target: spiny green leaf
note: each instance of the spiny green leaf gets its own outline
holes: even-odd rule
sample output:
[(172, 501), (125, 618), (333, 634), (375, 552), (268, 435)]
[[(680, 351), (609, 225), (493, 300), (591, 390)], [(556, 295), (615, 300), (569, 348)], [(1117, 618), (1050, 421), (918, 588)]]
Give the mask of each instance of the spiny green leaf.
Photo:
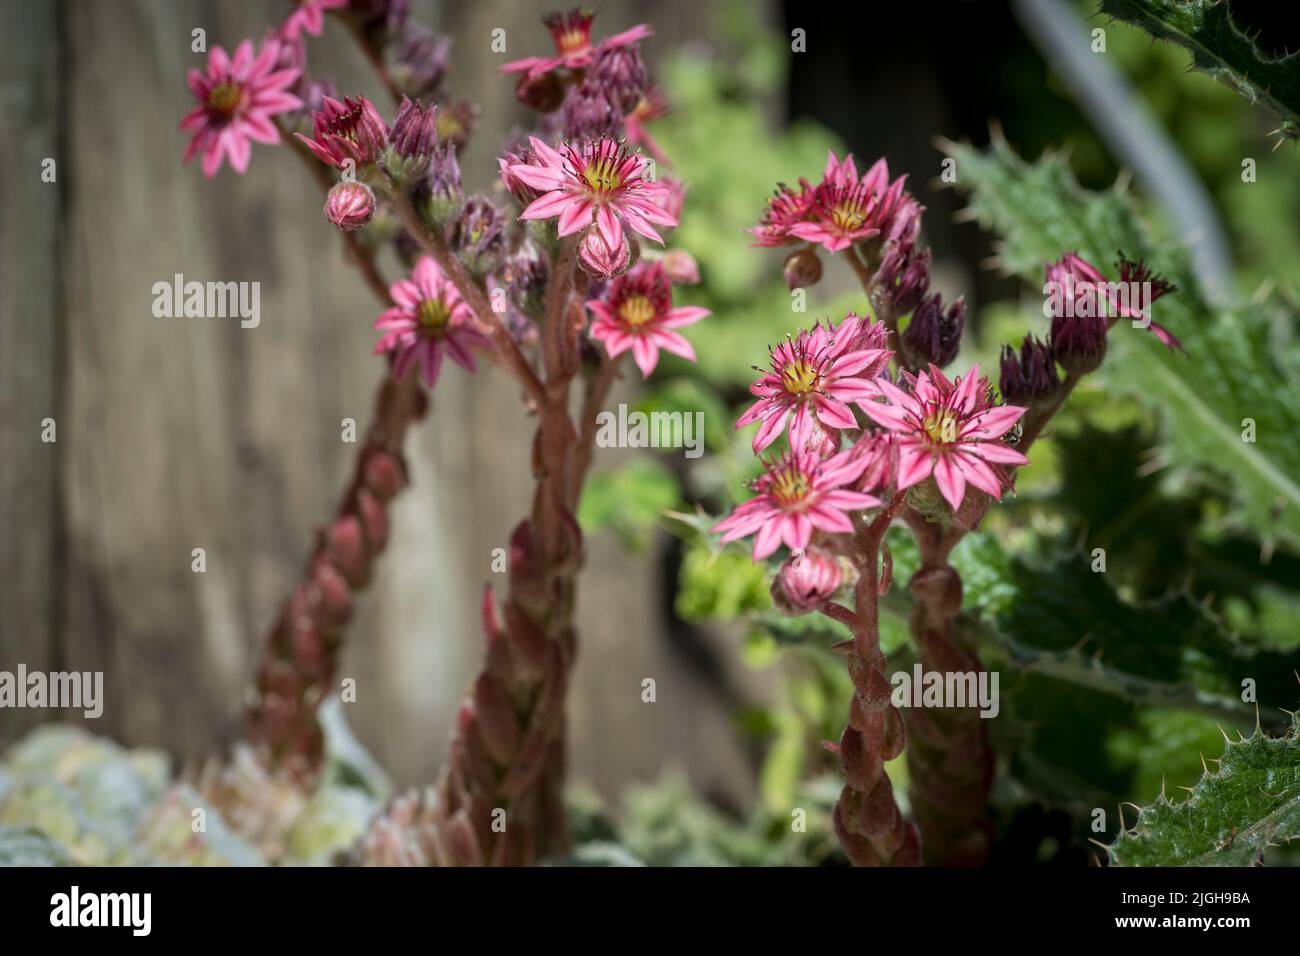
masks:
[(1194, 66), (1240, 93), (1252, 102), (1260, 101), (1282, 119), (1279, 132), (1291, 137), (1300, 136), (1300, 52), (1273, 57), (1266, 55), (1233, 21), (1228, 3), (1223, 0), (1101, 0), (1100, 13), (1142, 28), (1156, 37), (1182, 46), (1191, 53)]
[(991, 537), (968, 537), (953, 555), (954, 564), (963, 575), (967, 609), (962, 625), (1017, 667), (1152, 706), (1171, 707), (1234, 718), (1253, 717), (1256, 704), (1242, 701), (1243, 680), (1254, 680), (1255, 696), (1267, 719), (1279, 719), (1282, 705), (1292, 702), (1300, 653), (1282, 653), (1246, 642), (1228, 633), (1213, 613), (1181, 593), (1153, 603), (1127, 602), (1082, 553), (1031, 562), (1007, 554)]
[[(1293, 317), (1258, 307), (1212, 308), (1198, 286), (1185, 248), (1159, 243), (1134, 212), (1132, 199), (1119, 188), (1096, 194), (1079, 187), (1062, 157), (1048, 154), (1032, 165), (1024, 162), (1000, 139), (988, 153), (950, 143), (946, 147), (958, 161), (959, 181), (972, 192), (968, 208), (977, 219), (1000, 232), (1000, 264), (1034, 284), (1041, 284), (1044, 264), (1071, 250), (1108, 269), (1119, 251), (1144, 258), (1179, 285), (1179, 292), (1163, 298), (1153, 307), (1157, 320), (1182, 340), (1188, 354), (1170, 354), (1152, 334), (1121, 320), (1111, 331), (1107, 359), (1100, 372), (1109, 388), (1131, 392), (1163, 415), (1165, 459), (1172, 465), (1191, 466), (1224, 479), (1236, 505), (1229, 520), (1267, 540), (1300, 541), (1300, 396)], [(1254, 441), (1246, 440), (1247, 419), (1254, 423)]]
[(1263, 863), (1267, 849), (1300, 838), (1300, 721), (1293, 720), (1292, 729), (1284, 737), (1272, 738), (1258, 730), (1249, 738), (1228, 742), (1214, 772), (1207, 771), (1185, 800), (1173, 803), (1163, 794), (1152, 805), (1142, 808), (1134, 827), (1122, 834), (1109, 850), (1112, 866), (1237, 866)]

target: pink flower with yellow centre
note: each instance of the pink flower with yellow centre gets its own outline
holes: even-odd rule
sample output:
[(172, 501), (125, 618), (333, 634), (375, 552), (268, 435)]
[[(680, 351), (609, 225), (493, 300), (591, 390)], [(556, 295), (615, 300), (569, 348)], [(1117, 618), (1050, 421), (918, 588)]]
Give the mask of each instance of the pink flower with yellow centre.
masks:
[(533, 136), (530, 140), (531, 154), (526, 161), (507, 164), (502, 171), (507, 186), (517, 188), (520, 183), (541, 193), (521, 212), (520, 219), (545, 219), (558, 217), (558, 234), (562, 237), (578, 232), (595, 222), (608, 250), (619, 250), (623, 244), (623, 225), (663, 245), (663, 239), (653, 225), (676, 226), (679, 221), (661, 206), (667, 202), (664, 185), (646, 178), (649, 160), (630, 152), (608, 136), (591, 142), (579, 149), (563, 143), (559, 152)]
[(296, 7), (286, 18), (279, 30), (286, 39), (296, 40), (302, 31), (314, 36), (320, 36), (323, 28), (324, 14), (326, 10), (347, 7), (349, 0), (297, 0)]
[(189, 162), (199, 153), (203, 154), (202, 169), (206, 178), (214, 176), (226, 158), (237, 173), (244, 174), (251, 156), (251, 141), (274, 145), (279, 142), (279, 133), (271, 118), (275, 115), (302, 107), (301, 99), (285, 91), (299, 78), (300, 70), (295, 68), (275, 69), (280, 50), (280, 42), (269, 38), (255, 58), (252, 40), (241, 41), (232, 59), (221, 46), (214, 46), (210, 52), (206, 72), (190, 70), (186, 81), (199, 104), (180, 122), (180, 128), (194, 133), (184, 155), (184, 161)]
[(390, 286), (390, 295), (396, 304), (378, 317), (374, 327), (384, 333), (375, 347), (375, 354), (391, 352), (395, 355), (393, 370), (395, 379), (402, 379), (417, 361), (426, 386), (433, 389), (439, 376), (444, 353), (471, 373), (476, 367), (471, 348), (489, 346), (489, 339), (473, 327), (473, 314), (455, 287), (442, 273), (433, 259), (426, 256), (419, 260), (409, 279), (398, 280)]
[(547, 13), (542, 20), (553, 38), (556, 54), (551, 57), (529, 57), (507, 63), (501, 67), (501, 74), (526, 73), (528, 78), (533, 78), (560, 68), (575, 70), (584, 68), (591, 64), (597, 50), (601, 48), (628, 46), (654, 34), (648, 24), (640, 24), (628, 30), (607, 38), (593, 46), (591, 39), (591, 27), (595, 13), (584, 8), (579, 8), (568, 11)]
[(773, 196), (769, 198), (759, 225), (745, 230), (757, 238), (752, 245), (762, 247), (774, 247), (796, 243), (800, 240), (791, 234), (792, 227), (806, 220), (811, 212), (815, 198), (814, 189), (807, 180), (800, 178), (798, 192), (781, 183)]
[(833, 429), (851, 429), (859, 427), (850, 405), (870, 400), (878, 393), (873, 382), (887, 366), (893, 354), (885, 346), (887, 331), (880, 322), (866, 323), (852, 312), (837, 326), (820, 325), (783, 342), (770, 352), (770, 371), (749, 389), (759, 400), (736, 422), (739, 429), (760, 420), (762, 424), (752, 441), (755, 454), (771, 445), (790, 421), (790, 447), (802, 449), (813, 436), (814, 421)]
[(894, 434), (897, 457), (895, 484), (900, 491), (933, 477), (940, 491), (955, 513), (960, 508), (968, 484), (999, 500), (1007, 483), (1002, 466), (1026, 465), (1029, 459), (1002, 440), (1026, 411), (1021, 406), (991, 405), (988, 380), (980, 378), (978, 366), (952, 383), (933, 365), (916, 377), (910, 394), (882, 377), (876, 383), (885, 402), (869, 401), (859, 405), (873, 421)]
[(851, 153), (842, 162), (830, 151), (822, 181), (815, 191), (809, 220), (792, 225), (789, 232), (794, 237), (822, 245), (832, 253), (890, 230), (897, 212), (906, 207), (904, 188), (905, 176), (890, 183), (887, 163), (881, 158), (860, 179)]
[(755, 561), (768, 557), (783, 543), (791, 549), (807, 549), (815, 529), (829, 534), (852, 533), (854, 529), (848, 513), (878, 506), (879, 499), (869, 494), (848, 490), (867, 465), (867, 459), (851, 449), (824, 460), (810, 450), (793, 450), (776, 459), (764, 462), (765, 472), (753, 485), (757, 496), (739, 505), (730, 516), (714, 526), (713, 531), (722, 533), (723, 543), (755, 535), (753, 555)]
[(671, 285), (661, 263), (641, 263), (613, 282), (604, 298), (587, 301), (587, 306), (596, 316), (591, 328), (591, 338), (604, 343), (611, 359), (630, 349), (638, 367), (647, 377), (657, 365), (660, 348), (690, 361), (697, 360), (692, 346), (676, 329), (696, 323), (711, 313), (709, 309), (698, 307), (672, 307)]

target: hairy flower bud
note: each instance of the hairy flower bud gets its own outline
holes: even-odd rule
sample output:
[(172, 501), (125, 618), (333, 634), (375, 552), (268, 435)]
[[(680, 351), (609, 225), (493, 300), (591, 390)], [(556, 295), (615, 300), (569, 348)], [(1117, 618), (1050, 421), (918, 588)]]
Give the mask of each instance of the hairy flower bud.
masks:
[(449, 235), (450, 244), (462, 258), (468, 268), (477, 275), (485, 275), (495, 271), (500, 267), (505, 253), (504, 218), (498, 209), (486, 197), (475, 195), (467, 201), (460, 215), (452, 224)]
[(942, 367), (953, 361), (959, 349), (965, 318), (964, 300), (960, 297), (944, 311), (940, 294), (936, 293), (921, 302), (915, 309), (911, 321), (903, 334), (903, 340), (911, 355), (921, 362)]
[(458, 149), (464, 145), (477, 122), (478, 116), (478, 107), (471, 100), (461, 99), (444, 104), (438, 113), (437, 132), (439, 140), (454, 144)]
[(336, 184), (328, 192), (324, 208), (327, 217), (332, 224), (344, 231), (352, 231), (362, 228), (372, 220), (375, 210), (375, 197), (370, 187), (358, 181), (344, 181)]
[(672, 284), (677, 285), (694, 285), (700, 282), (699, 266), (694, 257), (686, 250), (674, 249), (661, 254), (660, 260), (663, 264), (665, 273)]
[(813, 246), (806, 246), (791, 253), (785, 260), (783, 267), (783, 273), (788, 289), (793, 290), (812, 286), (820, 280), (823, 270), (820, 259)]
[(430, 220), (437, 227), (443, 226), (460, 214), (464, 202), (458, 161), (454, 144), (444, 141), (438, 144), (433, 151), (428, 167), (426, 183), (429, 194), (427, 206)]
[(381, 156), (387, 145), (387, 128), (373, 105), (363, 96), (359, 95), (354, 98), (348, 96), (341, 102), (331, 97), (324, 97), (322, 109), (313, 114), (313, 135), (310, 139), (299, 134), (295, 134), (321, 160), (338, 168), (345, 168), (349, 161), (358, 166), (373, 162)]
[(526, 238), (506, 261), (503, 268), (502, 277), (511, 303), (522, 313), (536, 319), (542, 317), (544, 306), (544, 294), (549, 275), (549, 261), (536, 243)]
[(645, 91), (647, 79), (645, 66), (636, 45), (612, 45), (599, 48), (587, 73), (587, 81), (598, 85), (622, 116), (635, 111)]
[(389, 147), (385, 154), (384, 165), (391, 176), (403, 184), (410, 184), (425, 173), (438, 140), (437, 106), (433, 105), (426, 108), (404, 96), (389, 136)]
[(772, 585), (772, 596), (777, 606), (787, 614), (796, 615), (809, 613), (832, 597), (841, 584), (843, 573), (838, 559), (832, 554), (820, 548), (810, 547), (804, 553), (794, 555), (783, 564)]
[(898, 316), (916, 310), (929, 287), (931, 254), (928, 249), (918, 250), (910, 240), (886, 243), (885, 251), (874, 279), (874, 288), (887, 294), (889, 308)]
[(626, 231), (618, 248), (611, 250), (606, 243), (598, 228), (594, 224), (584, 232), (580, 241), (578, 250), (579, 264), (585, 273), (595, 279), (610, 279), (627, 271), (632, 259), (632, 250)]
[(389, 70), (394, 83), (402, 92), (416, 99), (427, 100), (441, 99), (439, 92), (445, 78), (449, 59), (451, 42), (449, 38), (437, 35), (425, 25), (414, 22), (405, 22), (401, 27), (393, 47), (394, 53)]
[(1102, 363), (1106, 350), (1107, 323), (1105, 318), (1098, 316), (1080, 316), (1064, 313), (1052, 319), (1049, 343), (1055, 358), (1068, 373), (1086, 374), (1096, 370)]
[(588, 80), (570, 89), (563, 102), (561, 110), (561, 119), (564, 141), (581, 143), (606, 137), (619, 138), (623, 114), (604, 89), (597, 83)]
[(1030, 336), (1026, 336), (1021, 345), (1018, 358), (1014, 348), (1009, 345), (1003, 347), (1000, 360), (1000, 388), (1004, 401), (1010, 404), (1029, 407), (1033, 403), (1050, 399), (1055, 395), (1060, 385), (1055, 358), (1050, 347)]

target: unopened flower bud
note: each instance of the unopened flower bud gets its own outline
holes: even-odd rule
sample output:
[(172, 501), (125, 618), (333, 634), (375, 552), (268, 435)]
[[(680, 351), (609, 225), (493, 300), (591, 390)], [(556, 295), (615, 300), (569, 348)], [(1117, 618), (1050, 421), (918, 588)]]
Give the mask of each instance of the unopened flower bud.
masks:
[(685, 250), (675, 249), (663, 253), (660, 260), (664, 267), (665, 274), (673, 285), (694, 285), (700, 283), (700, 274), (698, 264), (693, 256)]
[(813, 246), (806, 246), (793, 252), (784, 260), (783, 273), (788, 289), (793, 290), (812, 286), (820, 280), (823, 270), (822, 264)]
[(458, 161), (454, 144), (449, 142), (442, 142), (436, 146), (429, 161), (426, 180), (429, 196), (427, 205), (430, 221), (437, 227), (442, 227), (460, 214), (464, 200)]
[(1004, 401), (1010, 404), (1028, 407), (1034, 403), (1048, 400), (1055, 395), (1060, 385), (1055, 358), (1050, 347), (1030, 336), (1026, 336), (1021, 345), (1018, 358), (1015, 350), (1009, 344), (1003, 347), (1000, 362), (1000, 389)]
[(485, 196), (473, 196), (466, 203), (460, 215), (451, 226), (449, 238), (453, 248), (458, 252), (470, 271), (478, 275), (485, 275), (493, 272), (500, 267), (505, 253), (504, 218), (500, 212)]
[(504, 264), (502, 277), (511, 302), (519, 311), (533, 318), (540, 318), (543, 312), (544, 293), (549, 275), (549, 262), (536, 243), (526, 238)]
[(572, 142), (584, 142), (605, 137), (619, 137), (622, 123), (622, 113), (601, 86), (588, 80), (570, 89), (563, 102), (561, 117), (564, 140)]
[(1105, 318), (1098, 316), (1076, 316), (1062, 313), (1052, 319), (1049, 343), (1056, 359), (1067, 372), (1078, 374), (1086, 374), (1096, 370), (1102, 363), (1106, 350), (1107, 323)]
[(389, 68), (394, 84), (404, 93), (421, 100), (436, 100), (446, 74), (449, 59), (451, 42), (449, 38), (437, 35), (425, 25), (414, 22), (402, 23), (392, 48), (395, 52)]
[(881, 262), (874, 279), (874, 287), (888, 296), (888, 306), (897, 316), (914, 311), (919, 305), (929, 286), (931, 255), (929, 249), (917, 250), (911, 241), (887, 242)]
[(627, 270), (631, 262), (632, 252), (626, 231), (618, 248), (611, 250), (597, 227), (593, 225), (585, 231), (580, 241), (578, 251), (579, 264), (585, 273), (595, 279), (609, 279), (621, 274)]
[(464, 145), (477, 122), (478, 116), (478, 107), (471, 100), (461, 99), (443, 105), (438, 114), (437, 123), (438, 140), (453, 143), (458, 149)]
[(601, 47), (587, 71), (587, 81), (598, 85), (621, 115), (629, 114), (635, 110), (641, 99), (646, 87), (646, 70), (637, 47), (632, 45)]
[(516, 96), (519, 102), (526, 107), (540, 113), (549, 113), (559, 108), (564, 99), (564, 84), (556, 72), (547, 72), (530, 78), (527, 73), (522, 74), (516, 85)]
[(833, 596), (841, 583), (843, 575), (839, 560), (831, 553), (816, 547), (811, 547), (802, 553), (794, 555), (783, 564), (772, 586), (772, 596), (775, 604), (787, 614), (798, 615), (809, 613)]
[(388, 173), (404, 188), (424, 175), (437, 142), (437, 107), (433, 105), (426, 108), (404, 97), (389, 136), (389, 146), (384, 155), (384, 166)]
[(352, 231), (362, 228), (372, 220), (375, 210), (375, 197), (370, 187), (358, 181), (342, 181), (332, 187), (328, 193), (324, 208), (327, 217), (332, 224), (344, 231)]
[(940, 294), (936, 293), (921, 302), (915, 309), (911, 320), (903, 335), (903, 341), (912, 356), (922, 363), (931, 363), (942, 368), (954, 360), (959, 348), (965, 320), (964, 300), (959, 297), (945, 312)]

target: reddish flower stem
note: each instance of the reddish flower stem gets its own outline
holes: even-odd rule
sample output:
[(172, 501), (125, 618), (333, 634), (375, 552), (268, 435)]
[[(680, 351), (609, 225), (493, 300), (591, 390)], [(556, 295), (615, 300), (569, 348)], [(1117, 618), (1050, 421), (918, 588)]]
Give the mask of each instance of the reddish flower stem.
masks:
[(900, 494), (867, 526), (858, 533), (855, 542), (855, 563), (858, 569), (854, 611), (832, 603), (822, 606), (822, 613), (849, 626), (854, 639), (836, 648), (844, 654), (855, 689), (848, 720), (837, 747), (844, 785), (834, 811), (834, 827), (847, 857), (856, 866), (920, 865), (920, 844), (916, 827), (904, 818), (894, 797), (892, 785), (883, 764), (901, 754), (907, 742), (902, 716), (891, 701), (891, 687), (885, 673), (886, 661), (879, 644), (879, 595), (884, 586), (878, 573), (883, 537), (902, 506), (905, 498)]
[(316, 711), (325, 695), (332, 692), (343, 643), (342, 634), (353, 607), (354, 594), (368, 584), (375, 562), (388, 540), (388, 503), (408, 483), (401, 450), (408, 427), (425, 413), (427, 402), (414, 373), (398, 383), (387, 373), (376, 398), (375, 411), (352, 476), (332, 523), (319, 533), (303, 578), (285, 604), (265, 643), (256, 678), (256, 696), (246, 710), (247, 735), (273, 766), (281, 767), (308, 786), (313, 784), (323, 756), (323, 738)]

